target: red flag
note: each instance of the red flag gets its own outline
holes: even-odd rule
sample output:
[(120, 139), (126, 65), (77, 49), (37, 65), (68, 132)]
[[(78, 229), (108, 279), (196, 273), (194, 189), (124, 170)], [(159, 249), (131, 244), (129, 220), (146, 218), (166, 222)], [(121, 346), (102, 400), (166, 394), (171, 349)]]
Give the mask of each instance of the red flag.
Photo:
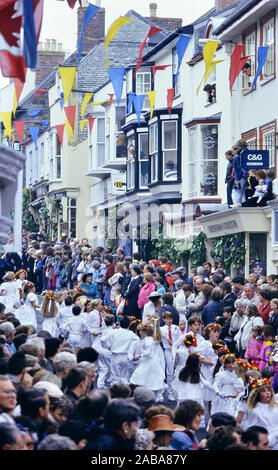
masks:
[(20, 97), (24, 86), (26, 74), (27, 69), (24, 66), (24, 81), (16, 77), (14, 78), (14, 82), (16, 93), (17, 102), (19, 102)]
[(68, 106), (64, 107), (65, 112), (70, 125), (74, 133), (75, 116), (76, 109), (76, 105), (72, 105), (74, 106)]
[(90, 117), (88, 118), (90, 133), (92, 132), (92, 127), (93, 129), (94, 122), (96, 118), (94, 117)]
[(17, 133), (18, 137), (20, 143), (22, 143), (22, 139), (24, 130), (24, 121), (14, 121), (13, 123)]
[(160, 28), (159, 28), (151, 26), (149, 31), (147, 35), (143, 41), (140, 46), (139, 54), (139, 58), (136, 66), (135, 73), (135, 77), (137, 71), (140, 67), (142, 62), (142, 56), (143, 50), (146, 44), (148, 38), (163, 30)]
[(109, 106), (111, 107), (113, 101), (114, 93), (110, 93), (108, 94), (110, 97), (110, 101)]
[(38, 95), (42, 94), (48, 91), (45, 89), (37, 89), (35, 92), (35, 96), (37, 100), (38, 101), (39, 101), (39, 97)]
[(61, 125), (56, 125), (56, 127), (58, 138), (62, 149), (63, 143), (63, 136), (64, 132), (65, 124), (59, 124)]
[(153, 77), (153, 81), (157, 70), (164, 70), (168, 67), (172, 66), (172, 64), (167, 64), (169, 65), (162, 65), (156, 66), (152, 66)]
[(173, 101), (175, 94), (175, 88), (172, 88), (167, 90), (167, 100), (168, 114), (171, 115)]
[[(71, 9), (72, 7), (72, 10), (75, 6), (77, 0), (67, 0), (68, 3)], [(79, 0), (79, 4), (81, 8), (82, 7), (81, 0)]]
[(244, 49), (244, 45), (235, 45), (233, 52), (231, 56), (231, 62), (229, 75), (230, 87), (230, 91), (232, 96), (232, 89), (235, 81), (237, 77), (243, 68), (249, 57), (250, 56), (241, 56), (242, 53)]
[(0, 19), (0, 65), (3, 77), (18, 77), (23, 83), (25, 80), (24, 72), (25, 64), (23, 54), (20, 45), (20, 35), (22, 23), (22, 6), (21, 2), (6, 2), (0, 5), (1, 10)]

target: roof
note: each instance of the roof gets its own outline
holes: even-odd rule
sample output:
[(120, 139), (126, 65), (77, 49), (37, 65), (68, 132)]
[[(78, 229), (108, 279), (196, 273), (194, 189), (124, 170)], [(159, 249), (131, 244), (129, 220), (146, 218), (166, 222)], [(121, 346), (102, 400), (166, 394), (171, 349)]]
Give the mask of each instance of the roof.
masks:
[(216, 35), (220, 33), (236, 20), (239, 18), (249, 10), (262, 1), (263, 0), (242, 0), (240, 3), (235, 6), (234, 10), (227, 18), (214, 32)]

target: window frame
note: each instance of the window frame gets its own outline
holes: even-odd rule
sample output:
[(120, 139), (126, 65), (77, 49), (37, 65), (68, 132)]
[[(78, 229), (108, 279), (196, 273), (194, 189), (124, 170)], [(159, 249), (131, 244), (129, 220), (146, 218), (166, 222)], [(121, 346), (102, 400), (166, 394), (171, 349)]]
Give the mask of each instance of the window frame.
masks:
[(274, 40), (273, 45), (274, 43), (273, 51), (274, 49), (273, 56), (273, 73), (269, 75), (266, 76), (264, 73), (265, 65), (261, 74), (260, 77), (261, 82), (266, 82), (276, 78), (276, 18), (275, 9), (271, 11), (261, 19), (260, 24), (260, 45), (262, 46), (266, 45), (264, 41), (264, 29), (265, 25), (271, 21), (273, 18), (273, 24)]
[[(246, 50), (247, 38), (253, 34), (255, 34), (255, 53), (251, 58), (252, 62), (254, 58), (254, 75), (252, 75), (253, 79), (255, 77), (257, 64), (257, 45), (258, 41), (257, 34), (257, 24), (255, 23), (245, 30), (242, 34), (242, 43), (244, 46), (244, 51), (243, 56), (249, 55)], [(244, 86), (246, 78), (244, 77), (246, 77), (243, 73), (242, 82), (242, 94), (245, 95), (251, 93), (251, 91), (252, 87), (249, 88), (245, 88)], [(255, 83), (254, 90), (255, 91), (256, 89), (256, 85)]]
[[(149, 173), (149, 183), (152, 184), (157, 183), (159, 180), (159, 167), (158, 163), (159, 155), (159, 130), (158, 121), (156, 121), (149, 126), (149, 156), (150, 160)], [(156, 148), (154, 146), (153, 152), (151, 148), (152, 142), (151, 133), (153, 128), (156, 128), (156, 132), (154, 134), (154, 144)], [(156, 178), (152, 179), (153, 173), (153, 167), (155, 170), (155, 177)], [(153, 161), (155, 162), (153, 166)]]
[(175, 90), (175, 94), (174, 98), (180, 96), (181, 92), (181, 77), (180, 79), (181, 74), (179, 72), (178, 77), (175, 85), (175, 76), (177, 72), (178, 64), (178, 56), (177, 52), (176, 47), (172, 49), (172, 86)]
[[(151, 108), (149, 99), (148, 94), (148, 92), (153, 90), (153, 84), (152, 69), (149, 65), (148, 67), (141, 67), (136, 73), (135, 83), (134, 85), (135, 93), (137, 96), (141, 95), (145, 95), (144, 103), (143, 106), (142, 111), (146, 111), (150, 109)], [(138, 85), (138, 76), (140, 76), (141, 75), (149, 75), (150, 81), (150, 85), (149, 90), (138, 93), (137, 89)], [(145, 91), (145, 82), (143, 78), (143, 88)], [(135, 112), (134, 109), (134, 104), (133, 107), (133, 112)]]
[[(168, 120), (164, 120), (161, 122), (162, 130), (161, 146), (162, 162), (162, 180), (163, 182), (176, 181), (178, 180), (178, 120), (170, 119)], [(176, 153), (176, 178), (174, 179), (167, 179), (164, 174), (165, 172), (165, 156), (168, 151), (175, 151)], [(175, 123), (175, 147), (174, 149), (170, 149), (165, 147), (165, 124), (169, 124), (170, 123)]]
[(255, 147), (254, 149), (249, 146), (247, 147), (251, 150), (257, 150), (258, 144), (258, 137), (257, 128), (255, 128), (251, 130), (243, 133), (241, 135), (242, 139), (244, 139), (247, 143), (255, 139)]
[(271, 122), (264, 125), (260, 126), (259, 130), (260, 140), (260, 149), (262, 150), (264, 149), (264, 145), (263, 140), (265, 134), (269, 134), (272, 130), (274, 134), (274, 163), (273, 165), (269, 165), (269, 168), (274, 168), (276, 175), (277, 167), (277, 163), (276, 165), (277, 159), (277, 152), (276, 148), (277, 142), (277, 134), (276, 136), (277, 130), (277, 121), (275, 120)]
[[(96, 144), (96, 156), (97, 168), (102, 168), (105, 163), (106, 155), (106, 134), (105, 130), (106, 126), (105, 118), (104, 116), (102, 117), (98, 117), (97, 120)], [(100, 126), (100, 121), (103, 121), (103, 141), (99, 140)], [(103, 149), (102, 160), (100, 158), (100, 149)]]
[[(131, 144), (135, 147), (135, 153), (134, 158), (129, 161), (128, 162), (129, 155), (127, 151), (127, 162), (126, 177), (127, 191), (131, 191), (135, 190), (136, 186), (136, 156), (137, 152), (136, 139), (136, 134), (137, 133), (133, 132), (129, 135), (127, 135), (127, 150)], [(129, 144), (129, 140), (131, 141)]]
[[(140, 141), (142, 136), (146, 136), (147, 138), (147, 146), (148, 152), (149, 154), (149, 137), (148, 132), (138, 132), (138, 188), (141, 189), (148, 189), (149, 177), (149, 155), (148, 155), (148, 160), (141, 158), (140, 153), (141, 143)], [(146, 164), (146, 160), (148, 164), (148, 172), (147, 177), (148, 175), (148, 180), (146, 185), (142, 185), (141, 182), (141, 166), (142, 162)]]

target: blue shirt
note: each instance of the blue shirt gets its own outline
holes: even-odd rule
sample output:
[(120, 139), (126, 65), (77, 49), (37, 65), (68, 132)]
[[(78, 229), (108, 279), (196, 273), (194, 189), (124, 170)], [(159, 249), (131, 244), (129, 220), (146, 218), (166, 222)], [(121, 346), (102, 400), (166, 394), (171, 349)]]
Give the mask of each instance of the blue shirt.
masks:
[(80, 287), (85, 290), (87, 291), (87, 292), (86, 296), (92, 299), (96, 299), (99, 298), (98, 295), (98, 290), (96, 285), (93, 281), (88, 285), (84, 283), (80, 284)]

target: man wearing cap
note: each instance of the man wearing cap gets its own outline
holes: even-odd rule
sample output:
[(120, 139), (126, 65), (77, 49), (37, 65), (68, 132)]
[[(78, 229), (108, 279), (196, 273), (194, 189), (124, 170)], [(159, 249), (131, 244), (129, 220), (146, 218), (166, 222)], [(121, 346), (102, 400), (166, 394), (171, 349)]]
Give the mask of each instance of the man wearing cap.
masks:
[(141, 412), (141, 416), (139, 420), (140, 422), (140, 428), (144, 428), (144, 421), (143, 419), (145, 411), (153, 405), (154, 405), (156, 397), (154, 392), (151, 390), (141, 386), (138, 386), (134, 391), (133, 400), (138, 407), (140, 408)]
[(145, 305), (143, 309), (142, 319), (142, 323), (147, 323), (148, 321), (148, 315), (151, 315), (158, 314), (158, 312), (161, 308), (163, 305), (162, 296), (159, 292), (155, 291), (148, 296), (149, 300)]

